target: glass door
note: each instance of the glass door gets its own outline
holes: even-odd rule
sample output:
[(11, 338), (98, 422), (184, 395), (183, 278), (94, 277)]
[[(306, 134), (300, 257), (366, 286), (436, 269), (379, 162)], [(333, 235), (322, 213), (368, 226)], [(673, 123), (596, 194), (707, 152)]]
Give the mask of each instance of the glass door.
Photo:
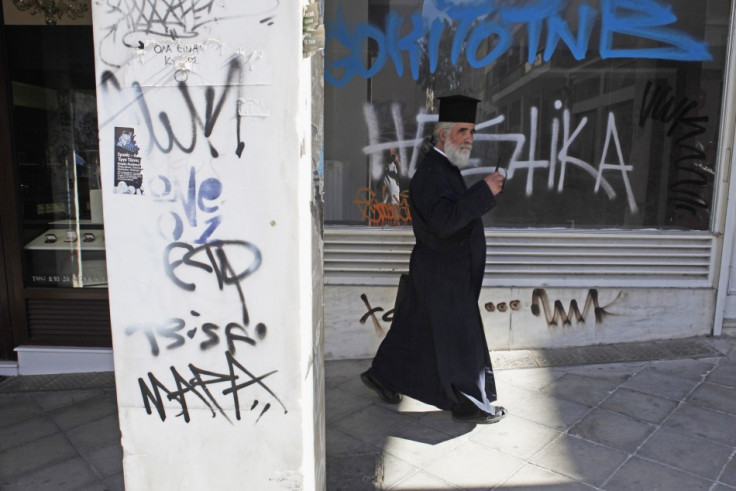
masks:
[(85, 26), (7, 26), (6, 33), (9, 75), (11, 82), (15, 158), (20, 191), (24, 269), (24, 286), (29, 287), (72, 288), (106, 287), (105, 250), (99, 171), (96, 107), (91, 27)]
[(100, 189), (93, 40), (91, 26), (8, 24), (8, 4), (5, 4), (5, 23), (0, 23), (0, 87), (0, 167), (3, 176), (0, 180), (4, 275), (7, 290), (9, 327), (0, 324), (0, 342), (11, 343), (10, 358), (15, 348), (28, 345), (110, 347), (111, 343), (102, 205)]

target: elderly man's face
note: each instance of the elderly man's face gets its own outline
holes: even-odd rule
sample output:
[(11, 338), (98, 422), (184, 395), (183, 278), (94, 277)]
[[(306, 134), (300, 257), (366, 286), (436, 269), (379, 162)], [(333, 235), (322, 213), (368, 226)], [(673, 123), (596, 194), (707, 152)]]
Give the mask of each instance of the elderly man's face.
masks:
[(441, 150), (445, 152), (451, 162), (459, 168), (467, 167), (470, 153), (474, 139), (475, 129), (475, 124), (471, 123), (455, 123), (450, 130), (445, 132), (442, 141), (442, 146)]

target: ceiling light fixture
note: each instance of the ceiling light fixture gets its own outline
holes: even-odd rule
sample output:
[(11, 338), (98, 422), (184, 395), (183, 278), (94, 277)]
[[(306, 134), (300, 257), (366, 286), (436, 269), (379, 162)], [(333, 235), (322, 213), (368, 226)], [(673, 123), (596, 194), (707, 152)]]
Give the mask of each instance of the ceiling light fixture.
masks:
[(45, 21), (47, 25), (56, 25), (57, 20), (65, 16), (71, 19), (77, 19), (82, 17), (89, 9), (88, 0), (13, 0), (13, 3), (18, 10), (23, 11), (30, 10), (30, 14), (34, 15), (42, 11), (45, 16)]

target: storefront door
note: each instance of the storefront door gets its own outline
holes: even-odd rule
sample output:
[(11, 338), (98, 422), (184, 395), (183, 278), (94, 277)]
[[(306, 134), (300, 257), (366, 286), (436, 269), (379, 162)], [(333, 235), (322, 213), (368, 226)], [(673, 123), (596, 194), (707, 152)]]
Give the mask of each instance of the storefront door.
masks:
[(93, 45), (91, 25), (46, 25), (42, 17), (18, 11), (11, 2), (3, 2), (3, 16), (0, 29), (0, 151), (2, 227), (0, 272), (3, 280), (0, 286), (0, 359), (12, 359), (14, 349), (22, 345), (110, 347), (111, 343), (105, 257), (105, 244), (100, 191)]
[[(4, 262), (0, 261), (0, 286), (0, 360), (10, 359), (12, 352), (12, 338), (7, 287), (5, 267)], [(3, 246), (2, 234), (0, 229), (0, 251)]]

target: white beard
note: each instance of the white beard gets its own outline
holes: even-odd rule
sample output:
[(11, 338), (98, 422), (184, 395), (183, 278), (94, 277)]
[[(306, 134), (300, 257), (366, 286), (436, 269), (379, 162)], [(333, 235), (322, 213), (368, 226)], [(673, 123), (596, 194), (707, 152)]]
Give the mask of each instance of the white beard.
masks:
[(472, 146), (463, 144), (459, 145), (454, 144), (446, 140), (444, 148), (444, 151), (451, 163), (460, 169), (466, 168), (469, 164), (469, 157)]

